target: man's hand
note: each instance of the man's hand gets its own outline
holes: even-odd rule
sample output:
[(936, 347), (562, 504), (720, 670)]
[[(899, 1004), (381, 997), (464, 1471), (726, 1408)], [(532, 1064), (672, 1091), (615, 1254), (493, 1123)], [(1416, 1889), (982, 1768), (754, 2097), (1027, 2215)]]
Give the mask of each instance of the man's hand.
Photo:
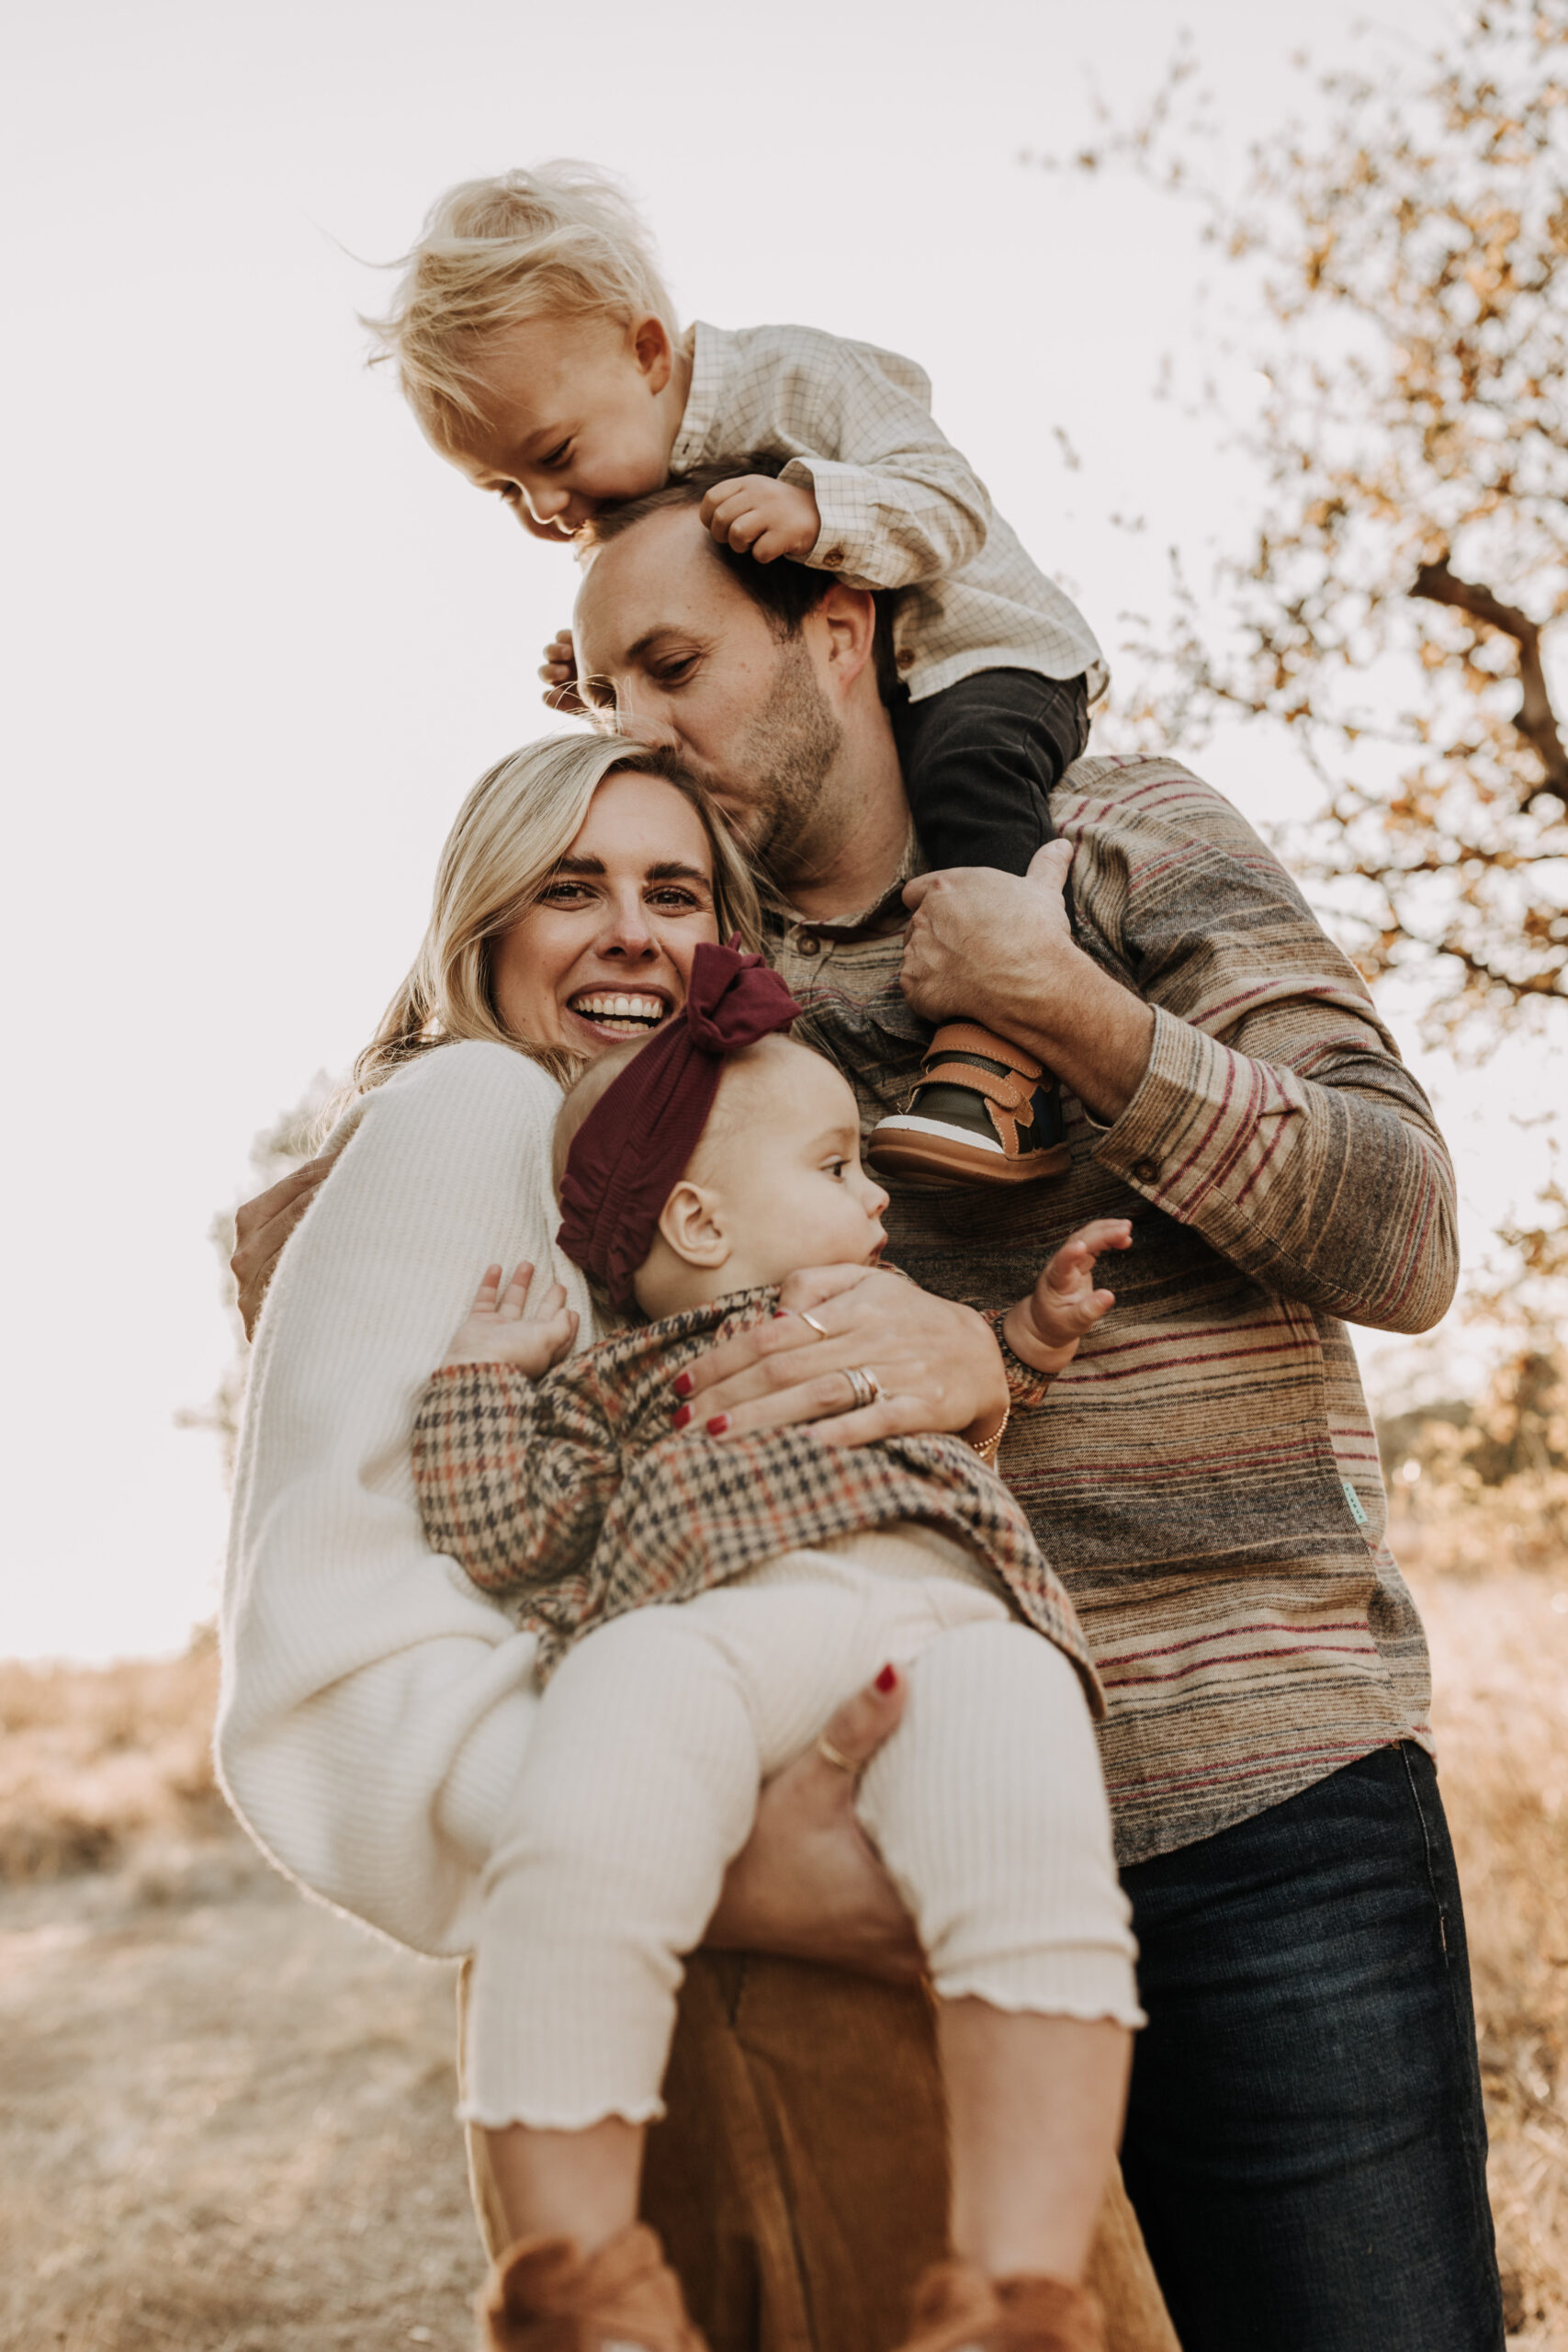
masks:
[[(1006, 1415), (1007, 1387), (999, 1352), (987, 1325), (968, 1307), (930, 1295), (889, 1270), (843, 1266), (798, 1272), (784, 1285), (776, 1317), (709, 1350), (679, 1377), (671, 1400), (681, 1428), (723, 1439), (802, 1423), (829, 1444), (854, 1445), (906, 1432), (989, 1430)], [(854, 1393), (844, 1374), (852, 1368), (873, 1372), (883, 1394), (872, 1405), (850, 1409)]]
[(716, 543), (750, 554), (764, 563), (781, 557), (807, 558), (822, 532), (820, 517), (814, 493), (802, 484), (786, 482), (763, 475), (747, 475), (717, 484), (703, 499), (699, 518)]
[(788, 1955), (897, 1981), (911, 1981), (921, 1972), (922, 1957), (908, 1914), (855, 1816), (856, 1775), (897, 1725), (907, 1699), (906, 1677), (897, 1671), (886, 1690), (874, 1684), (847, 1702), (828, 1723), (823, 1737), (857, 1772), (837, 1767), (814, 1745), (762, 1787), (750, 1839), (730, 1865), (705, 1939), (710, 1947)]
[(955, 867), (914, 877), (902, 895), (914, 914), (906, 936), (899, 986), (913, 1009), (934, 1025), (957, 1017), (987, 1022), (992, 1002), (1009, 1002), (1024, 991), (1035, 1001), (1074, 948), (1064, 893), (1073, 846), (1058, 838), (1038, 852), (1022, 877), (987, 867)]
[(247, 1340), (253, 1339), (265, 1294), (281, 1250), (333, 1165), (336, 1153), (307, 1161), (236, 1211), (236, 1246), (229, 1264), (236, 1281), (237, 1302)]
[(586, 715), (589, 707), (580, 696), (577, 683), (576, 659), (570, 628), (561, 628), (545, 650), (545, 659), (538, 673), (546, 687), (544, 700), (547, 707), (562, 715)]
[(469, 1312), (443, 1360), (442, 1369), (466, 1363), (503, 1363), (536, 1380), (570, 1354), (578, 1329), (578, 1315), (567, 1307), (565, 1287), (554, 1283), (541, 1296), (536, 1316), (527, 1317), (526, 1309), (535, 1270), (529, 1263), (519, 1263), (503, 1292), (499, 1261), (487, 1268)]
[(1106, 972), (1074, 943), (1064, 895), (1073, 846), (1058, 838), (1041, 848), (1022, 878), (989, 868), (960, 868), (918, 876), (902, 894), (914, 913), (906, 939), (900, 986), (912, 1008), (936, 1025), (960, 1016), (984, 1023), (1025, 1048), (1061, 1078), (1095, 1118), (1112, 1124), (1133, 1100), (1146, 1069), (1155, 1028), (1152, 1008)]
[(1081, 1339), (1114, 1306), (1114, 1293), (1094, 1287), (1097, 1255), (1108, 1250), (1122, 1250), (1132, 1247), (1132, 1227), (1126, 1219), (1095, 1220), (1073, 1235), (1051, 1258), (1031, 1295), (1010, 1309), (1001, 1327), (1008, 1344), (1021, 1360), (1051, 1377), (1062, 1372), (1076, 1353)]

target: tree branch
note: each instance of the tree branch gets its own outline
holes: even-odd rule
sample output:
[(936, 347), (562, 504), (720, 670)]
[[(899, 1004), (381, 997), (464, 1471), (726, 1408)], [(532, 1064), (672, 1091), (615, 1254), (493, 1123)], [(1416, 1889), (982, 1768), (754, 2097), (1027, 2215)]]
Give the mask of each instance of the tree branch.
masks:
[(1484, 586), (1460, 579), (1450, 571), (1446, 556), (1435, 563), (1420, 566), (1409, 593), (1412, 596), (1458, 607), (1482, 625), (1511, 637), (1517, 646), (1522, 700), (1511, 723), (1531, 746), (1542, 764), (1545, 784), (1558, 796), (1568, 798), (1568, 758), (1547, 688), (1540, 653), (1540, 631), (1520, 609), (1504, 604)]

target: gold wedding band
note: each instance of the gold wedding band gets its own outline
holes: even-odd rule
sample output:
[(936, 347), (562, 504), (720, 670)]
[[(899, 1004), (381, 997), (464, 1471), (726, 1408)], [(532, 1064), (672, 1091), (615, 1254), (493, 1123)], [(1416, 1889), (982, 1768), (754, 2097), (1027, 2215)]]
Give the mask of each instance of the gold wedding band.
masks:
[(830, 1766), (853, 1777), (857, 1777), (861, 1767), (843, 1755), (824, 1735), (816, 1743), (818, 1752)]
[(819, 1337), (826, 1338), (829, 1336), (826, 1329), (808, 1310), (799, 1310), (800, 1319), (804, 1320)]
[(863, 1408), (874, 1403), (882, 1394), (881, 1385), (874, 1374), (867, 1368), (844, 1367), (842, 1374), (850, 1384), (852, 1392), (852, 1407), (846, 1409)]

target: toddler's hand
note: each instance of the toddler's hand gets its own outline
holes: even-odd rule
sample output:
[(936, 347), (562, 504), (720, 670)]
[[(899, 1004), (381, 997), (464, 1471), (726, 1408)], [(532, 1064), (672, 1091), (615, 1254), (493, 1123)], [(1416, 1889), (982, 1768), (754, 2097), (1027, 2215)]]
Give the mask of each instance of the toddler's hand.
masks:
[(814, 548), (822, 528), (814, 493), (805, 487), (762, 475), (747, 475), (716, 484), (704, 498), (700, 510), (701, 522), (716, 542), (750, 554), (764, 563), (781, 557), (806, 558)]
[(1128, 1219), (1095, 1220), (1076, 1233), (1053, 1255), (1031, 1295), (1010, 1311), (1001, 1327), (1009, 1346), (1024, 1362), (1043, 1373), (1055, 1375), (1070, 1362), (1081, 1340), (1115, 1304), (1112, 1292), (1094, 1287), (1095, 1261), (1100, 1252), (1130, 1249), (1133, 1236)]
[(537, 1380), (570, 1353), (577, 1332), (578, 1316), (567, 1306), (564, 1286), (553, 1283), (539, 1300), (537, 1315), (525, 1320), (525, 1312), (534, 1271), (527, 1263), (519, 1264), (502, 1293), (501, 1263), (488, 1267), (469, 1313), (443, 1360), (443, 1368), (464, 1363), (504, 1363), (516, 1368)]
[(547, 688), (543, 698), (547, 707), (562, 715), (585, 715), (588, 707), (578, 694), (575, 653), (570, 629), (563, 628), (545, 650), (545, 661), (538, 673)]

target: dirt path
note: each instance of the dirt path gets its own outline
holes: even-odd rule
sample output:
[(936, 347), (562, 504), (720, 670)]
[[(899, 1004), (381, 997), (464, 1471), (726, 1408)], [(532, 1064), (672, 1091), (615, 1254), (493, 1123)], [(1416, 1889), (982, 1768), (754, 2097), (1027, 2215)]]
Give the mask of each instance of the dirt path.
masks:
[(0, 1894), (0, 2343), (9, 2352), (314, 2352), (351, 2344), (387, 2352), (409, 2344), (469, 2352), (468, 2302), (481, 2271), (453, 2110), (452, 1972), (418, 1962), (303, 1900), (234, 1840), (150, 1858), (117, 1873)]
[[(453, 1978), (308, 1903), (269, 1871), (238, 1834), (206, 1835), (219, 1816), (205, 1767), (212, 1659), (197, 1657), (172, 1667), (0, 1688), (6, 1738), (0, 1758), (0, 2352), (324, 2352), (330, 2346), (471, 2352), (468, 2302), (482, 2270), (452, 2111)], [(1511, 2346), (1521, 2352), (1568, 2352), (1568, 1561), (1555, 1573), (1416, 1580), (1436, 1661), (1443, 1777), (1466, 1885)], [(4, 1882), (6, 1856), (22, 1871), (121, 1855), (122, 1866), (19, 1887)]]

